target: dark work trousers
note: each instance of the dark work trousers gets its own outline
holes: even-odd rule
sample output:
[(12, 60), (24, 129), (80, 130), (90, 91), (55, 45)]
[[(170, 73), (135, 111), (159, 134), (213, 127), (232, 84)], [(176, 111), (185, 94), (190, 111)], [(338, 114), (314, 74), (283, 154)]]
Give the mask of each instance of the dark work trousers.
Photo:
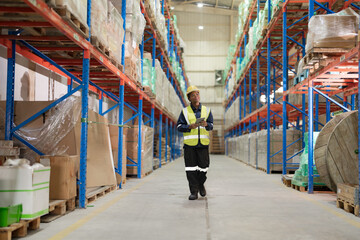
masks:
[(185, 147), (184, 150), (185, 167), (187, 178), (189, 183), (190, 191), (193, 194), (197, 194), (199, 190), (199, 186), (203, 185), (205, 182), (207, 178), (206, 176), (208, 167), (209, 167), (209, 152), (208, 148), (193, 148)]

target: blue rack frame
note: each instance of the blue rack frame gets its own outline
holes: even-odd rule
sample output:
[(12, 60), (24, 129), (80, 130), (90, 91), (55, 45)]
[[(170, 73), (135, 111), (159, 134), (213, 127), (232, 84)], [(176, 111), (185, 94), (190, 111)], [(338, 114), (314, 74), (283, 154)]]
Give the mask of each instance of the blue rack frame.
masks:
[[(89, 43), (91, 32), (85, 41), (79, 41), (80, 37), (74, 33), (71, 28), (67, 27), (65, 31), (71, 40), (82, 46), (84, 50), (83, 55), (81, 79), (75, 76), (38, 50), (30, 44), (20, 38), (21, 31), (8, 33), (11, 44), (8, 48), (7, 89), (6, 106), (5, 140), (11, 140), (15, 137), (31, 149), (41, 155), (42, 153), (29, 143), (16, 134), (17, 130), (29, 123), (40, 115), (80, 90), (82, 90), (81, 131), (80, 160), (80, 178), (78, 182), (79, 188), (79, 203), (81, 208), (85, 208), (86, 198), (87, 141), (88, 117), (88, 99), (90, 86), (98, 91), (99, 97), (99, 111), (102, 116), (118, 108), (119, 117), (118, 126), (119, 124), (118, 157), (118, 164), (115, 168), (116, 173), (121, 175), (122, 171), (122, 163), (123, 125), (130, 120), (124, 121), (124, 108), (125, 106), (135, 111), (139, 121), (139, 136), (141, 136), (142, 117), (145, 116), (151, 119), (143, 124), (150, 123), (151, 127), (155, 127), (155, 107), (153, 103), (151, 107), (151, 116), (143, 111), (143, 93), (139, 91), (138, 104), (137, 108), (130, 103), (125, 102), (125, 86), (129, 80), (125, 81), (126, 76), (117, 69), (102, 55), (97, 52)], [(37, 56), (46, 61), (63, 73), (68, 77), (68, 93), (17, 126), (13, 126), (14, 120), (14, 92), (16, 49), (16, 44), (17, 40), (32, 52), (33, 56)], [(90, 59), (93, 54), (119, 78), (119, 96), (103, 89), (90, 80)], [(34, 11), (41, 15), (57, 28), (62, 29), (63, 26), (67, 26), (60, 17), (56, 14), (43, 2), (39, 0), (30, 1), (26, 0), (25, 3)], [(173, 120), (169, 122), (170, 119), (165, 114), (166, 122), (166, 126), (165, 135), (167, 140), (169, 132), (170, 136), (179, 137), (175, 130), (172, 126)], [(103, 97), (105, 96), (116, 103), (113, 107), (103, 111)], [(88, 0), (87, 13), (87, 23), (90, 29), (91, 18), (91, 0)], [(126, 0), (122, 0), (122, 15), (124, 22), (123, 26), (125, 31), (126, 13)], [(141, 150), (138, 151), (138, 177), (141, 177)], [(170, 161), (179, 155), (175, 153), (176, 150), (171, 143), (177, 141), (170, 138), (171, 152), (174, 152)], [(123, 66), (125, 61), (124, 52), (125, 35), (122, 46), (122, 56), (121, 61)], [(73, 81), (77, 82), (80, 86), (73, 88)], [(141, 149), (141, 138), (138, 139), (139, 149)], [(179, 91), (179, 96), (184, 104), (185, 104)], [(169, 67), (166, 71), (169, 77)], [(174, 84), (174, 78), (170, 79)], [(168, 24), (171, 23), (169, 18)], [(154, 39), (154, 46), (156, 45)], [(170, 124), (170, 131), (168, 130)], [(121, 188), (121, 182), (119, 187)]]

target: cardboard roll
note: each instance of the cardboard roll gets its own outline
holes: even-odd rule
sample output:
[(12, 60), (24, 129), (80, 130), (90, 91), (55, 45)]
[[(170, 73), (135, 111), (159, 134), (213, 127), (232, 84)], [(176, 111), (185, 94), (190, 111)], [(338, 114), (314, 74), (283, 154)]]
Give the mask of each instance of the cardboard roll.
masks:
[(332, 190), (336, 192), (338, 183), (359, 184), (358, 157), (357, 153), (358, 149), (358, 111), (351, 111), (336, 116), (324, 126), (319, 135), (316, 142), (314, 152), (314, 157), (316, 166), (322, 181)]

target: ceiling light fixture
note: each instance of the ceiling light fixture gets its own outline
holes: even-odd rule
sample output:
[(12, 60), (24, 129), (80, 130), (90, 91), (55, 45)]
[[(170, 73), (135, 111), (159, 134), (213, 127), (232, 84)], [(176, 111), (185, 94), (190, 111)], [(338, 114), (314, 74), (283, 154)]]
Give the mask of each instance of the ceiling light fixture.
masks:
[(199, 30), (203, 30), (204, 28), (204, 26), (200, 26), (202, 25), (198, 26), (198, 28)]
[(197, 7), (201, 8), (205, 5), (201, 2), (199, 3), (197, 3)]

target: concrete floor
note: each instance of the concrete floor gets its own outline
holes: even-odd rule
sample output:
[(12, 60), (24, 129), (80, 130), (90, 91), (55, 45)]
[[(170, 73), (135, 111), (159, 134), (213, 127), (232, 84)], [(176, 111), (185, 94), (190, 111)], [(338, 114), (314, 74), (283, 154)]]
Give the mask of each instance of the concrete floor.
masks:
[(321, 193), (310, 195), (285, 187), (281, 182), (280, 175), (266, 175), (263, 171), (258, 171), (237, 161), (224, 156), (212, 155), (206, 186), (209, 196), (193, 201), (187, 200), (189, 194), (183, 160), (179, 159), (164, 166), (143, 179), (130, 179), (123, 189), (107, 195), (95, 202), (93, 207), (89, 207), (85, 210), (77, 210), (48, 224), (41, 224), (39, 231), (31, 232), (26, 239), (124, 239), (128, 240), (137, 239), (154, 239), (158, 240), (187, 239), (201, 240), (230, 239), (274, 239), (278, 240), (289, 239), (328, 239), (360, 239), (360, 218), (336, 208), (335, 199), (335, 194)]

